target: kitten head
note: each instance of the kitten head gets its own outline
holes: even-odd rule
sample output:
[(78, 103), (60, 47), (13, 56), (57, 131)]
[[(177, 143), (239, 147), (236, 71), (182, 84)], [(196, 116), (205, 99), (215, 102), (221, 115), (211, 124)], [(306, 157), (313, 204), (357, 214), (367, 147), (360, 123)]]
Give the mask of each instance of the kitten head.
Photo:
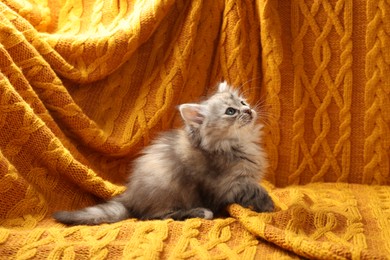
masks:
[(253, 142), (258, 136), (259, 128), (256, 124), (257, 113), (248, 105), (243, 97), (239, 94), (237, 90), (232, 89), (225, 81), (219, 85), (217, 92), (205, 101), (199, 104), (184, 104), (179, 107), (182, 117), (186, 125), (187, 130), (196, 144), (209, 151), (214, 151), (226, 152), (236, 148), (246, 142)]

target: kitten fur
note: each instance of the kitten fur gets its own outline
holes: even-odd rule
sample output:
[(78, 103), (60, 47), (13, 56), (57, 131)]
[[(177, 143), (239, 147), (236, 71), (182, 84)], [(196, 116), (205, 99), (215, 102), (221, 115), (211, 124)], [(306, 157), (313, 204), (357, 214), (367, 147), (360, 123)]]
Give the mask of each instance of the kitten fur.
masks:
[(164, 133), (149, 146), (145, 148), (141, 156), (134, 162), (127, 186), (126, 192), (102, 204), (71, 212), (65, 211), (56, 212), (52, 217), (63, 223), (73, 225), (91, 225), (117, 222), (128, 218), (149, 219), (164, 219), (171, 218), (178, 220), (197, 217), (207, 219), (212, 219), (214, 215), (222, 212), (227, 205), (237, 203), (245, 207), (249, 207), (258, 212), (269, 212), (273, 210), (274, 206), (269, 194), (258, 184), (267, 166), (266, 156), (259, 142), (262, 126), (256, 123), (257, 114), (255, 110), (251, 109), (237, 91), (233, 89), (224, 82), (219, 85), (218, 91), (204, 102), (197, 104), (183, 104), (178, 107), (185, 124), (184, 128)]

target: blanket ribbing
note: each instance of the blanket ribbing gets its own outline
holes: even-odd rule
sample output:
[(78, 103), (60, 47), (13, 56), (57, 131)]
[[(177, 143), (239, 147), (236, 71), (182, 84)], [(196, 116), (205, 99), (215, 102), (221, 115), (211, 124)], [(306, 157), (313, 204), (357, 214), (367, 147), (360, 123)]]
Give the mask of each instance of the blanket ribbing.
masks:
[[(223, 1), (138, 0), (128, 1), (88, 0), (84, 1), (5, 0), (0, 5), (0, 259), (59, 258), (73, 259), (168, 258), (228, 259), (281, 258), (358, 259), (387, 258), (390, 254), (390, 190), (389, 186), (390, 108), (390, 31), (389, 4), (383, 0), (354, 1), (350, 0), (294, 1), (261, 0)], [(264, 142), (271, 164), (264, 183), (278, 207), (273, 213), (259, 214), (234, 204), (229, 207), (230, 218), (211, 220), (191, 219), (183, 222), (130, 220), (108, 225), (67, 227), (54, 221), (50, 216), (54, 210), (74, 209), (94, 204), (122, 192), (129, 162), (159, 132), (179, 125), (176, 108), (180, 103), (197, 101), (210, 92), (222, 78), (243, 90), (249, 98), (249, 102), (260, 104), (265, 120)]]

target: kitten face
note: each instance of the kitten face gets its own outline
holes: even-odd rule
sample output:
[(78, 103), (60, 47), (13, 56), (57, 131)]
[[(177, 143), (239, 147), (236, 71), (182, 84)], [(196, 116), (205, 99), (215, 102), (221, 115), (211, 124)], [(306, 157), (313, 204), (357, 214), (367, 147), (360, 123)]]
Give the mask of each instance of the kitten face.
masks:
[(185, 104), (180, 106), (181, 114), (186, 124), (191, 130), (197, 132), (199, 141), (204, 148), (210, 150), (220, 150), (227, 151), (241, 142), (251, 135), (256, 135), (253, 131), (253, 127), (256, 121), (257, 113), (248, 105), (243, 97), (241, 97), (237, 91), (232, 89), (224, 82), (220, 84), (217, 92), (207, 100), (200, 104)]
[(257, 115), (255, 111), (246, 103), (245, 99), (238, 95), (238, 93), (230, 90), (224, 90), (223, 92), (219, 91), (206, 102), (207, 118), (206, 123), (211, 127), (217, 127), (227, 130), (227, 128), (233, 127), (237, 130), (241, 128), (249, 125), (255, 121)]

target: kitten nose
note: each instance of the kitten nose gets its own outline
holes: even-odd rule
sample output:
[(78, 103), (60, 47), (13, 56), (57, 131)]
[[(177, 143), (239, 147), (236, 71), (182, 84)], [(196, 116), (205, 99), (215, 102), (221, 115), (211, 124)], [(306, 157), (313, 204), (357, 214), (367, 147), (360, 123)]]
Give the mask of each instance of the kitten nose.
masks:
[(251, 109), (245, 109), (244, 108), (243, 113), (249, 114), (247, 115), (252, 115), (252, 113)]

